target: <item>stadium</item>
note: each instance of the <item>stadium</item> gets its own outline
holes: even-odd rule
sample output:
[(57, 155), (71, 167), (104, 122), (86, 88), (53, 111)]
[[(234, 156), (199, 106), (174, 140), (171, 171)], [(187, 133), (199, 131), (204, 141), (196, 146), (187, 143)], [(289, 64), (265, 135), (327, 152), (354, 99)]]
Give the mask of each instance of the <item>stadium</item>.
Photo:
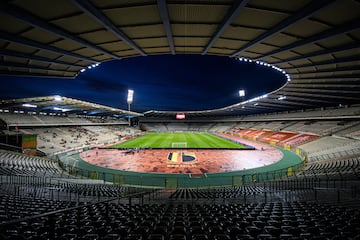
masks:
[[(112, 239), (143, 240), (302, 239), (360, 239), (360, 96), (360, 31), (360, 4), (357, 0), (277, 1), (249, 0), (176, 1), (164, 0), (108, 1), (93, 0), (45, 1), (10, 0), (1, 2), (1, 54), (0, 77), (2, 84), (0, 107), (0, 239)], [(62, 95), (28, 95), (40, 92), (48, 82), (63, 82), (75, 94), (84, 76), (117, 61), (135, 60), (167, 55), (217, 57), (230, 59), (240, 66), (266, 72), (262, 77), (272, 85), (271, 78), (275, 72), (283, 79), (282, 84), (269, 90), (260, 89), (258, 95), (247, 96), (247, 90), (239, 89), (236, 103), (222, 105), (222, 99), (213, 96), (212, 108), (193, 109), (195, 102), (179, 106), (168, 97), (175, 93), (163, 94), (159, 104), (148, 107), (146, 98), (139, 105), (138, 100), (157, 83), (149, 74), (147, 89), (129, 89), (122, 107), (104, 104), (94, 96), (91, 100)], [(102, 82), (94, 77), (86, 80), (94, 83), (97, 92), (103, 92), (106, 78)], [(192, 86), (190, 80), (186, 89), (179, 88), (175, 94), (190, 93)], [(210, 82), (202, 82), (202, 94), (211, 95), (207, 87)], [(177, 82), (169, 82), (162, 90), (170, 89)], [(219, 78), (217, 82), (223, 84), (225, 89), (226, 79)]]

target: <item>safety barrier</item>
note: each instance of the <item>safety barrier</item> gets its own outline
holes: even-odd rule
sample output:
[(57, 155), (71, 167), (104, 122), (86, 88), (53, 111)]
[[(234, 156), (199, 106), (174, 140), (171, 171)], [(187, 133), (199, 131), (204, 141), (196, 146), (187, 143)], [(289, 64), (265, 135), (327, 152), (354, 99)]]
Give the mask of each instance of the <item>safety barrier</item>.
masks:
[(257, 182), (262, 182), (280, 179), (290, 177), (296, 175), (304, 166), (304, 153), (298, 153), (299, 155), (289, 151), (279, 148), (285, 156), (279, 162), (263, 167), (232, 172), (210, 173), (201, 176), (197, 175), (195, 177), (190, 174), (176, 174), (156, 173), (134, 172), (111, 169), (93, 165), (82, 160), (78, 153), (62, 154), (58, 155), (59, 159), (59, 165), (66, 171), (75, 176), (105, 181), (127, 186), (149, 187), (170, 189), (187, 188), (206, 188), (230, 186), (239, 186), (250, 183)]

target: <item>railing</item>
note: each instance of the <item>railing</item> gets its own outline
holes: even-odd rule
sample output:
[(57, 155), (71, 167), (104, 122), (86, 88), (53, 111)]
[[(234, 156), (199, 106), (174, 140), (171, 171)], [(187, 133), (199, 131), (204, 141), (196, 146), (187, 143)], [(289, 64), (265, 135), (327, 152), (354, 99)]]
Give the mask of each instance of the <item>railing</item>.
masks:
[[(129, 194), (141, 191), (145, 191), (145, 189), (140, 188), (122, 187), (124, 186), (109, 184), (105, 184), (101, 181), (97, 181), (85, 179), (69, 178), (58, 178), (50, 176), (13, 175), (0, 175), (0, 189), (2, 193), (11, 195), (31, 198), (35, 198), (55, 200), (60, 200), (80, 202), (89, 202), (98, 201), (115, 197), (119, 197), (125, 194)], [(155, 193), (158, 189), (146, 189), (147, 193)]]
[(110, 169), (95, 166), (84, 162), (85, 167), (81, 167), (74, 163), (69, 164), (60, 157), (59, 164), (62, 169), (74, 176), (87, 178), (91, 179), (102, 180), (106, 182), (128, 186), (152, 187), (169, 189), (186, 188), (206, 188), (228, 186), (240, 186), (248, 183), (269, 181), (286, 178), (296, 175), (299, 171), (303, 169), (304, 162), (301, 162), (292, 166), (276, 170), (270, 171), (257, 172), (259, 169), (250, 169), (246, 171), (225, 172), (221, 173), (205, 174), (202, 177), (198, 176), (194, 177), (190, 174), (164, 174), (154, 173), (132, 172)]
[(0, 149), (7, 150), (11, 151), (18, 152), (22, 153), (23, 152), (23, 148), (11, 145), (0, 143)]
[[(335, 176), (329, 173), (324, 169), (321, 174), (317, 174), (312, 171), (302, 171), (307, 162), (307, 154), (304, 150), (297, 148), (290, 149), (302, 158), (302, 162), (279, 169), (271, 171), (255, 169), (251, 169), (246, 171), (239, 171), (219, 173), (198, 175), (184, 174), (167, 174), (130, 172), (99, 167), (89, 164), (85, 162), (80, 166), (73, 162), (70, 164), (60, 156), (59, 163), (62, 169), (74, 176), (100, 180), (128, 186), (143, 186), (168, 189), (189, 188), (211, 188), (233, 186), (240, 186), (251, 183), (272, 181), (277, 180), (291, 178), (295, 176), (305, 178), (330, 178)], [(337, 179), (347, 178), (351, 175), (360, 176), (360, 175), (355, 169), (345, 176), (339, 169), (336, 175)], [(331, 169), (331, 172), (334, 173), (335, 169)]]
[[(199, 200), (204, 203), (226, 203), (267, 202), (282, 201), (286, 202), (297, 201), (308, 201), (325, 202), (335, 204), (342, 204), (351, 201), (358, 201), (360, 196), (358, 181), (346, 179), (323, 179), (314, 177), (310, 178), (298, 178), (294, 177), (286, 180), (279, 180), (263, 182), (257, 182), (247, 183), (242, 186), (233, 186), (213, 188), (182, 188), (178, 191), (185, 191), (193, 193), (193, 197), (188, 198), (180, 197), (169, 197), (169, 191), (162, 189), (151, 188), (144, 189), (125, 187), (119, 185), (107, 184), (101, 184), (101, 181), (90, 181), (86, 179), (67, 180), (48, 177), (26, 176), (1, 176), (1, 191), (8, 195), (17, 196), (27, 198), (77, 202), (99, 202), (105, 199), (112, 199), (115, 197), (121, 197), (140, 192), (146, 193), (148, 196), (143, 195), (138, 200), (138, 204), (143, 204), (144, 200), (150, 203), (157, 203), (159, 199), (164, 202), (194, 201), (198, 202)], [(103, 190), (109, 193), (110, 188), (113, 194), (102, 195)], [(91, 190), (91, 194), (85, 193), (83, 191), (87, 192), (87, 188)]]
[(48, 227), (42, 236), (42, 238), (47, 239), (55, 239), (55, 219), (56, 215), (63, 214), (70, 212), (78, 212), (79, 209), (84, 208), (91, 206), (95, 206), (101, 204), (115, 201), (119, 201), (121, 199), (128, 199), (128, 206), (130, 213), (132, 209), (132, 199), (138, 197), (143, 197), (146, 192), (138, 192), (140, 193), (127, 194), (129, 195), (114, 198), (106, 200), (88, 204), (84, 204), (79, 206), (53, 211), (37, 215), (16, 219), (0, 224), (0, 233), (5, 233), (9, 227), (16, 226), (21, 223), (26, 223), (29, 227), (33, 222), (40, 221), (44, 223), (43, 225)]

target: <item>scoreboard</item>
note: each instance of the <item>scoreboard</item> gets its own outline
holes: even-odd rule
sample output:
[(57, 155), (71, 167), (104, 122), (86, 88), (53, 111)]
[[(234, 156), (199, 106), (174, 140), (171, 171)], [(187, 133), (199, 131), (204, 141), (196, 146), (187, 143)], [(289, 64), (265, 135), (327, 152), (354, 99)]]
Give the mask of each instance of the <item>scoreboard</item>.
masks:
[(186, 118), (186, 117), (185, 113), (176, 113), (176, 119), (179, 120), (185, 120)]

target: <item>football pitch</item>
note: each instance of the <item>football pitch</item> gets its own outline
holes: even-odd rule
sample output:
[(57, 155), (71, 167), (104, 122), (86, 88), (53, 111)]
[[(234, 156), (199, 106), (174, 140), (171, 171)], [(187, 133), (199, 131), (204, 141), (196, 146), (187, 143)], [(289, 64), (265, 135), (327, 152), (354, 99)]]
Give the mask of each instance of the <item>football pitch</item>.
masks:
[(128, 149), (132, 148), (159, 149), (175, 148), (176, 149), (238, 149), (253, 149), (253, 147), (249, 146), (226, 139), (207, 133), (188, 133), (181, 132), (177, 133), (149, 133), (139, 137), (108, 147), (111, 148), (115, 148)]

